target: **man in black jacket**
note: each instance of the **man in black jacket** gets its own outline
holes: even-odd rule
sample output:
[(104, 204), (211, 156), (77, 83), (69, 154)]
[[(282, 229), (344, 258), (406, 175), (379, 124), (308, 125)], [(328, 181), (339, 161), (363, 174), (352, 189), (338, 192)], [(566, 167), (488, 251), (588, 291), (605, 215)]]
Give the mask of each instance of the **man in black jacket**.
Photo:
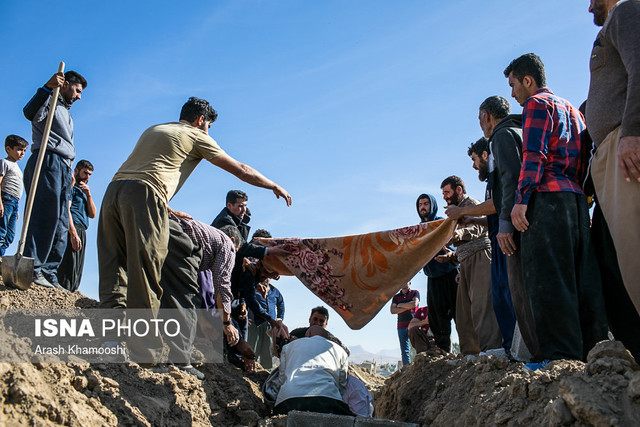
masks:
[[(441, 263), (434, 258), (422, 268), (428, 279), (427, 292), (428, 321), (435, 338), (436, 345), (441, 349), (447, 352), (451, 352), (451, 320), (455, 318), (456, 306), (456, 298), (458, 286), (456, 279), (458, 268), (449, 262)], [(434, 196), (430, 194), (421, 194), (416, 201), (417, 212), (422, 222), (434, 221), (442, 218), (437, 215), (438, 209), (437, 202)], [(444, 255), (446, 251), (442, 250), (436, 255)]]
[(251, 257), (261, 259), (269, 253), (276, 255), (287, 255), (289, 252), (277, 246), (269, 248), (251, 243), (248, 240), (249, 233), (251, 228), (248, 224), (250, 220), (250, 212), (247, 207), (248, 196), (243, 191), (237, 190), (232, 190), (227, 193), (226, 200), (226, 205), (216, 217), (213, 221), (211, 225), (219, 229), (228, 225), (236, 227), (240, 233), (243, 240), (237, 254), (237, 259), (240, 260), (245, 257)]
[(245, 243), (248, 239), (250, 228), (248, 224), (250, 220), (250, 213), (247, 208), (247, 204), (248, 198), (247, 194), (239, 190), (232, 190), (227, 193), (226, 200), (226, 205), (216, 217), (213, 221), (211, 225), (219, 229), (226, 225), (231, 225), (237, 227)]
[(499, 221), (496, 239), (502, 252), (507, 255), (507, 265), (509, 288), (514, 311), (522, 337), (530, 353), (535, 357), (538, 347), (537, 337), (529, 304), (522, 282), (522, 274), (520, 262), (520, 236), (511, 222), (510, 214), (515, 201), (515, 195), (522, 162), (522, 115), (509, 115), (510, 105), (507, 100), (499, 96), (490, 96), (479, 107), (479, 122), (484, 135), (489, 141), (488, 163), (489, 173), (488, 180), (492, 193), (491, 198), (479, 205), (462, 208), (449, 207), (446, 212), (449, 217), (456, 219), (466, 216), (486, 215), (497, 214)]
[(236, 261), (232, 275), (232, 289), (237, 290), (239, 277), (242, 270), (242, 260), (247, 257), (259, 259), (263, 259), (268, 253), (275, 255), (288, 255), (288, 251), (278, 246), (269, 248), (249, 242), (248, 238), (251, 227), (248, 224), (250, 220), (250, 213), (247, 207), (248, 195), (242, 191), (238, 190), (232, 190), (227, 193), (226, 200), (226, 207), (222, 209), (213, 221), (211, 225), (219, 229), (226, 226), (232, 226), (237, 228), (242, 237), (242, 241), (236, 255)]

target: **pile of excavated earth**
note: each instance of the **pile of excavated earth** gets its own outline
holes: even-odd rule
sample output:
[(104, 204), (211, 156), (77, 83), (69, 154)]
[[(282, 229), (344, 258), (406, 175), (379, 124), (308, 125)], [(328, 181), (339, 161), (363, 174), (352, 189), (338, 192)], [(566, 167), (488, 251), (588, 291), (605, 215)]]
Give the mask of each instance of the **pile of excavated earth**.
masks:
[[(485, 356), (473, 360), (420, 354), (412, 364), (386, 378), (353, 365), (350, 370), (374, 392), (375, 417), (428, 425), (640, 425), (640, 368), (619, 342), (601, 342), (590, 354), (587, 363), (572, 361), (557, 361), (536, 372), (523, 372), (522, 364)], [(133, 363), (103, 364), (75, 363), (0, 363), (0, 425), (146, 425), (285, 426), (287, 417), (272, 417), (259, 389), (269, 373), (262, 369), (248, 374), (228, 364), (206, 364), (198, 367), (208, 377), (204, 382), (179, 370), (170, 368), (168, 373), (154, 373)], [(11, 308), (92, 308), (97, 303), (79, 293), (34, 287), (25, 292), (0, 286), (0, 310)], [(0, 328), (0, 355), (30, 352), (29, 347), (11, 332)]]
[(384, 387), (376, 397), (375, 414), (379, 417), (408, 421), (425, 425), (447, 426), (488, 425), (640, 425), (640, 367), (620, 342), (605, 341), (600, 343), (589, 353), (587, 363), (563, 360), (550, 362), (545, 368), (532, 372), (523, 370), (523, 364), (488, 356), (455, 359), (443, 357), (430, 358), (421, 354), (407, 367), (387, 379)]

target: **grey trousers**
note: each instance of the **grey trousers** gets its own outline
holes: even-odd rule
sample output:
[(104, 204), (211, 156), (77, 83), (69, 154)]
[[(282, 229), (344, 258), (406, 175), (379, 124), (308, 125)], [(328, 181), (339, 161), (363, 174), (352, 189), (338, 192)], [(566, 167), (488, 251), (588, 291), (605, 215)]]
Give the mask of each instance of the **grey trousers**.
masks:
[(70, 240), (68, 240), (66, 249), (61, 263), (58, 268), (57, 275), (59, 284), (66, 289), (72, 292), (78, 289), (81, 281), (84, 264), (86, 244), (86, 229), (81, 224), (75, 223), (74, 225), (82, 245), (80, 251), (74, 251)]
[(248, 344), (252, 347), (261, 366), (266, 369), (272, 369), (271, 339), (267, 333), (269, 330), (269, 322), (264, 322), (257, 326), (251, 324), (248, 329)]
[(169, 227), (170, 235), (168, 247), (168, 253), (163, 266), (160, 284), (163, 290), (161, 301), (162, 314), (160, 317), (177, 320), (181, 326), (180, 331), (175, 337), (168, 337), (165, 341), (169, 348), (169, 362), (185, 364), (190, 363), (193, 344), (196, 336), (198, 319), (196, 309), (202, 307), (202, 299), (197, 282), (197, 275), (202, 255), (202, 251), (199, 245), (195, 245), (176, 221), (169, 220)]
[(509, 285), (513, 305), (519, 330), (527, 349), (534, 359), (539, 359), (539, 346), (533, 316), (528, 298), (523, 284), (520, 235), (518, 231), (514, 231), (513, 237), (516, 245), (516, 250), (513, 255), (507, 257), (507, 265)]

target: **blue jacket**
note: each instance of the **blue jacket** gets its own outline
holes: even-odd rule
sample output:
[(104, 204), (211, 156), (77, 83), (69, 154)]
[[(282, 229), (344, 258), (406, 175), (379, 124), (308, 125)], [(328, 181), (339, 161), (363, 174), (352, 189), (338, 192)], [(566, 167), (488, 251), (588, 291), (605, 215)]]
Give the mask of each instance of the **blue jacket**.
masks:
[[(279, 290), (270, 284), (270, 288), (266, 299), (259, 293), (255, 291), (255, 301), (271, 318), (275, 319), (279, 318), (284, 319), (285, 306), (283, 297)], [(263, 323), (265, 319), (259, 316), (255, 316), (251, 310), (250, 315), (256, 326), (257, 326)]]

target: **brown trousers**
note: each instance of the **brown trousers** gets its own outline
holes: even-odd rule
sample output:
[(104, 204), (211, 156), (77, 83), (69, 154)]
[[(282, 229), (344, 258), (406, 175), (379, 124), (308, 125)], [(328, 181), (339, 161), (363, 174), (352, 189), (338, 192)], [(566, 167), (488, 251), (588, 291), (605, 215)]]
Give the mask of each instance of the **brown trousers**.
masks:
[(427, 351), (430, 349), (435, 347), (435, 344), (430, 341), (429, 337), (426, 332), (425, 332), (418, 327), (411, 327), (408, 331), (410, 341), (412, 346), (416, 351), (416, 353), (419, 353)]
[(591, 161), (591, 174), (594, 184), (598, 200), (615, 246), (620, 271), (627, 291), (639, 314), (640, 312), (640, 262), (638, 262), (638, 253), (640, 249), (640, 182), (635, 181), (627, 182), (618, 165), (617, 153), (620, 136), (620, 126), (608, 135), (598, 147)]
[[(98, 227), (97, 243), (99, 266), (99, 286), (100, 308), (109, 308), (149, 309), (149, 318), (156, 318), (162, 293), (160, 281), (162, 267), (168, 251), (169, 229), (167, 205), (166, 201), (157, 196), (149, 185), (137, 180), (118, 180), (110, 183), (105, 193), (101, 206)], [(158, 361), (163, 342), (159, 339), (152, 342), (140, 343), (137, 339), (128, 344), (132, 359), (151, 363)]]
[(493, 310), (491, 288), (491, 257), (489, 248), (479, 251), (462, 261), (460, 265), (460, 281), (457, 292), (455, 321), (460, 343), (460, 353), (465, 354), (474, 354), (491, 349), (501, 348), (502, 342), (498, 324)]

